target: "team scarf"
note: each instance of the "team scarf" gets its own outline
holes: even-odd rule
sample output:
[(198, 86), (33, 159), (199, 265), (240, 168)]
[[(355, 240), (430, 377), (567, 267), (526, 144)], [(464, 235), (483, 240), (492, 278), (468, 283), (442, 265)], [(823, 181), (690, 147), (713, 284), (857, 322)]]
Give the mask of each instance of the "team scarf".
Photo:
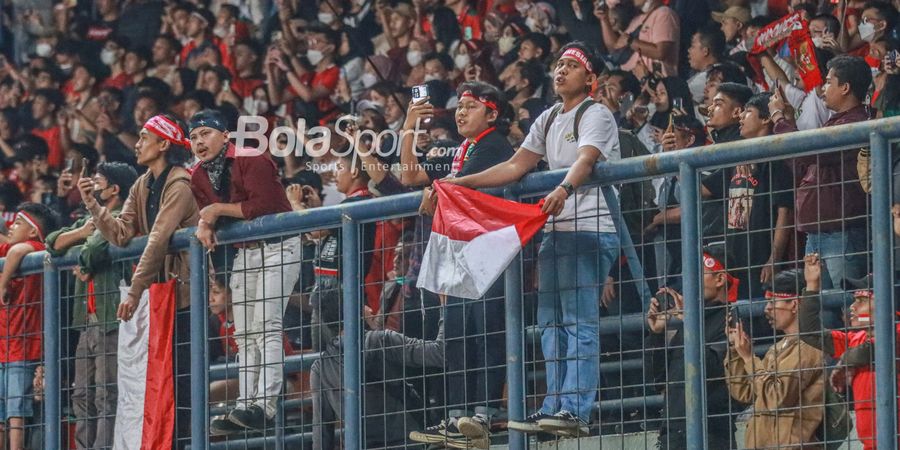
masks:
[(450, 175), (455, 177), (461, 170), (465, 162), (468, 158), (468, 153), (471, 147), (475, 145), (484, 137), (494, 131), (495, 131), (496, 127), (490, 127), (471, 140), (466, 139), (460, 146), (452, 162)]
[(760, 30), (748, 55), (748, 59), (755, 72), (755, 81), (768, 89), (759, 58), (760, 54), (771, 48), (779, 48), (783, 45), (787, 44), (791, 57), (796, 61), (797, 71), (804, 83), (805, 90), (808, 92), (820, 85), (823, 81), (815, 54), (815, 48), (808, 30), (808, 23), (802, 19), (800, 12), (796, 12), (770, 24)]

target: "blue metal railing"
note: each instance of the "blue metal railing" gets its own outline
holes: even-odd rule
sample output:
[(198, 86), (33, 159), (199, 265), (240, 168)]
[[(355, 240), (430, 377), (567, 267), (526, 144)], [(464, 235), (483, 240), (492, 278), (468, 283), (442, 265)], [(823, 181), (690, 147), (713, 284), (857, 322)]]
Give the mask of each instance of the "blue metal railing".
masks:
[[(847, 148), (870, 146), (872, 156), (872, 234), (876, 243), (889, 243), (893, 237), (890, 215), (891, 178), (889, 141), (900, 139), (900, 117), (645, 156), (597, 165), (589, 183), (608, 185), (678, 173), (682, 191), (682, 236), (684, 261), (695, 261), (684, 266), (684, 298), (699, 298), (701, 278), (699, 251), (700, 235), (700, 207), (698, 170), (746, 162), (789, 157)], [(355, 273), (360, 256), (358, 234), (363, 223), (416, 213), (421, 194), (413, 193), (300, 212), (280, 214), (232, 225), (217, 233), (220, 244), (287, 235), (326, 228), (343, 227), (343, 267), (346, 273)], [(52, 259), (42, 252), (27, 256), (20, 270), (21, 274), (44, 273), (45, 417), (45, 449), (61, 449), (61, 396), (59, 271), (77, 265), (78, 248), (61, 257)], [(207, 282), (204, 250), (192, 236), (193, 229), (181, 230), (172, 238), (170, 250), (190, 250), (191, 272), (191, 322), (194, 333), (191, 338), (192, 428), (191, 449), (208, 449), (207, 401), (209, 372), (206, 355)], [(361, 392), (361, 331), (358, 314), (361, 305), (359, 277), (344, 277), (344, 410), (345, 449), (362, 449)], [(893, 448), (897, 429), (893, 325), (893, 302), (881, 301), (876, 302), (875, 332), (876, 342), (877, 438), (883, 448)], [(705, 419), (702, 314), (698, 301), (685, 303), (685, 366), (688, 448), (705, 448)], [(522, 275), (519, 257), (506, 273), (507, 376), (510, 419), (521, 419), (525, 416), (524, 325), (522, 318)], [(530, 175), (502, 191), (508, 199), (549, 191), (565, 177), (564, 169)], [(874, 245), (875, 296), (880, 299), (892, 298), (891, 245)], [(146, 238), (139, 238), (125, 248), (109, 248), (114, 261), (139, 258)], [(524, 435), (511, 431), (510, 448), (525, 448)]]

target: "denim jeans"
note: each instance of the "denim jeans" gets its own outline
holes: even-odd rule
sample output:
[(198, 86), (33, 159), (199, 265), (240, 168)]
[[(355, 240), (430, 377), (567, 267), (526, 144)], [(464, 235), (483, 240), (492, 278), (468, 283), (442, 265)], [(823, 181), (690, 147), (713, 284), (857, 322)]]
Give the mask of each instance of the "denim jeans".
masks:
[(599, 383), (599, 305), (601, 290), (610, 269), (618, 253), (619, 239), (615, 233), (578, 232), (564, 232), (554, 231), (545, 235), (538, 254), (539, 283), (537, 321), (541, 331), (541, 342), (546, 368), (547, 393), (541, 411), (546, 414), (554, 414), (562, 410), (568, 411), (589, 422)]
[(811, 233), (807, 234), (806, 253), (818, 252), (827, 269), (823, 272), (821, 289), (840, 288), (842, 280), (846, 278), (860, 278), (866, 275), (866, 228), (857, 227), (835, 232)]

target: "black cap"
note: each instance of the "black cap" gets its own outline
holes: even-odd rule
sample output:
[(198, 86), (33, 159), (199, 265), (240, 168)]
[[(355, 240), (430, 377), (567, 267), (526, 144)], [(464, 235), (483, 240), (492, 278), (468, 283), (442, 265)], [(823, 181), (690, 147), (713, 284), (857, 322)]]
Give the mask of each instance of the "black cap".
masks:
[(842, 281), (842, 285), (843, 289), (848, 291), (853, 290), (874, 290), (874, 281), (873, 274), (869, 274), (866, 276), (858, 279), (846, 278)]
[(191, 118), (188, 129), (188, 133), (192, 132), (195, 129), (202, 127), (209, 127), (223, 132), (227, 130), (227, 122), (224, 116), (220, 111), (212, 109), (205, 109), (194, 114)]
[(772, 282), (764, 288), (777, 294), (787, 294), (797, 296), (801, 294), (806, 285), (804, 275), (802, 271), (798, 269), (792, 269), (788, 270), (782, 271), (775, 276)]

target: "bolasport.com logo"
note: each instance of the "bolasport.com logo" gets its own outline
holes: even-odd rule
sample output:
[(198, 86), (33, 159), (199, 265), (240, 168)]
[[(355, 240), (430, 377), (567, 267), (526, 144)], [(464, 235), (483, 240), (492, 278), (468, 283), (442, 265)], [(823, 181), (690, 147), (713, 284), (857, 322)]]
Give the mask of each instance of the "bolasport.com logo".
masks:
[[(420, 143), (420, 136), (428, 136), (428, 131), (417, 123), (415, 129), (396, 131), (388, 129), (380, 132), (362, 128), (359, 116), (346, 115), (337, 119), (334, 128), (323, 126), (308, 127), (305, 119), (297, 119), (296, 127), (278, 126), (269, 131), (269, 121), (264, 116), (239, 116), (237, 123), (237, 129), (229, 133), (229, 137), (234, 140), (237, 156), (258, 156), (268, 151), (275, 157), (285, 157), (293, 154), (299, 157), (304, 155), (314, 158), (320, 158), (330, 154), (340, 157), (345, 157), (355, 153), (362, 156), (374, 155), (382, 160), (399, 160), (400, 145), (405, 136), (412, 135), (413, 142)], [(449, 156), (455, 155), (458, 146), (442, 147), (431, 146), (421, 150), (418, 145), (413, 145), (415, 157), (423, 157), (422, 150), (427, 152), (427, 158)]]

